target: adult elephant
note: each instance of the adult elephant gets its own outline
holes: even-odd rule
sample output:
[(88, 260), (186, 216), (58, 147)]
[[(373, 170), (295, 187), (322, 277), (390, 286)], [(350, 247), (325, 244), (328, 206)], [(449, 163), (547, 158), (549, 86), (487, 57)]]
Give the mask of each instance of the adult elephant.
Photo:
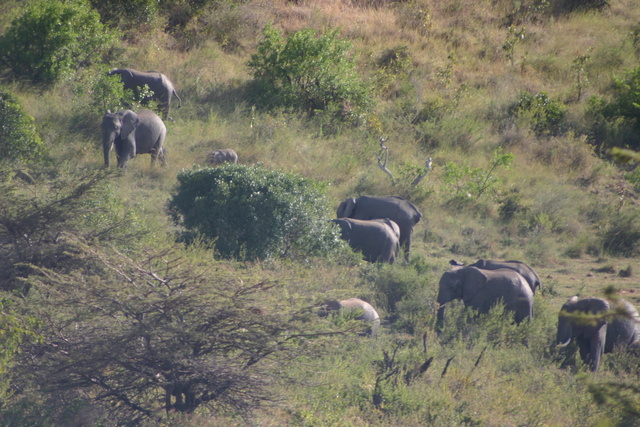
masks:
[(483, 270), (473, 267), (464, 267), (456, 270), (445, 272), (440, 279), (437, 300), (439, 306), (437, 314), (437, 326), (442, 328), (446, 304), (453, 300), (462, 299), (466, 307), (472, 307), (485, 314), (499, 301), (503, 301), (507, 310), (515, 313), (515, 321), (520, 324), (524, 319), (533, 317), (533, 292), (524, 278), (517, 272), (509, 269)]
[(533, 269), (524, 262), (512, 260), (510, 261), (498, 261), (492, 260), (481, 259), (468, 266), (476, 267), (483, 270), (494, 270), (504, 268), (510, 269), (516, 271), (525, 278), (533, 293), (535, 294), (537, 290), (541, 288), (541, 282), (539, 277)]
[(368, 334), (373, 337), (376, 337), (380, 326), (380, 319), (376, 310), (367, 302), (357, 298), (352, 298), (340, 301), (336, 300), (329, 300), (324, 303), (321, 308), (320, 315), (325, 316), (332, 312), (362, 310), (363, 314), (357, 317), (356, 320), (362, 320), (370, 324)]
[(144, 72), (128, 68), (117, 68), (108, 72), (108, 76), (119, 75), (125, 88), (133, 91), (138, 100), (140, 96), (139, 90), (146, 85), (153, 91), (153, 96), (142, 99), (141, 102), (145, 103), (152, 99), (157, 101), (162, 112), (164, 120), (168, 119), (173, 96), (179, 100), (179, 107), (181, 107), (181, 99), (177, 94), (173, 84), (163, 73), (152, 71)]
[(228, 148), (229, 149), (219, 149), (212, 152), (207, 156), (207, 163), (213, 165), (217, 165), (221, 164), (225, 162), (234, 163), (234, 164), (238, 162), (238, 156), (236, 152), (232, 149)]
[(616, 346), (638, 346), (640, 339), (640, 317), (635, 307), (627, 301), (620, 299), (615, 305), (603, 299), (594, 297), (579, 299), (574, 295), (563, 305), (558, 318), (557, 340), (558, 345), (563, 347), (568, 345), (574, 338), (578, 346), (581, 358), (589, 367), (591, 371), (597, 371), (603, 354), (612, 352)]
[(130, 110), (124, 110), (113, 113), (108, 111), (103, 117), (102, 126), (102, 143), (104, 154), (105, 167), (110, 167), (110, 151), (115, 146), (118, 167), (125, 168), (128, 161), (138, 154), (151, 154), (152, 166), (157, 158), (160, 160), (162, 165), (166, 165), (166, 159), (164, 143), (166, 135), (166, 128), (162, 120), (154, 112), (147, 110), (142, 110), (137, 113)]
[(331, 220), (340, 227), (342, 239), (348, 242), (351, 248), (362, 253), (366, 261), (373, 262), (385, 262), (392, 263), (396, 260), (399, 244), (400, 228), (395, 222), (388, 219), (361, 220), (348, 218), (339, 218)]
[(418, 209), (410, 202), (402, 198), (394, 196), (378, 197), (380, 196), (361, 196), (357, 198), (349, 198), (341, 203), (337, 210), (337, 218), (350, 218), (364, 220), (387, 218), (397, 223), (400, 229), (400, 236), (399, 240), (400, 246), (404, 248), (405, 254), (405, 260), (408, 261), (413, 231), (414, 226), (419, 222), (422, 216)]

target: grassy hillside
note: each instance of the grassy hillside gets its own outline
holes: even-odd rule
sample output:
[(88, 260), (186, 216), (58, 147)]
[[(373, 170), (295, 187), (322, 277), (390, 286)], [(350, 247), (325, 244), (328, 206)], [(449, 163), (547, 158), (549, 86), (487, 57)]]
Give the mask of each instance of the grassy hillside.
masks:
[[(182, 100), (182, 108), (173, 108), (167, 126), (168, 166), (151, 168), (146, 154), (133, 159), (125, 172), (110, 174), (106, 184), (123, 219), (129, 212), (147, 232), (139, 241), (126, 241), (127, 256), (173, 244), (175, 227), (165, 209), (182, 170), (204, 164), (207, 154), (217, 148), (234, 148), (241, 164), (259, 165), (330, 183), (327, 192), (334, 209), (344, 198), (361, 195), (400, 195), (412, 201), (424, 215), (415, 230), (410, 263), (379, 266), (345, 260), (308, 259), (304, 260), (270, 259), (252, 263), (222, 261), (205, 250), (184, 251), (183, 256), (208, 265), (231, 283), (278, 283), (262, 309), (269, 314), (284, 306), (308, 307), (328, 297), (359, 297), (372, 303), (385, 321), (377, 341), (350, 334), (331, 336), (284, 368), (268, 365), (280, 378), (267, 386), (273, 400), (242, 418), (239, 412), (201, 407), (193, 414), (154, 414), (171, 425), (414, 425), (638, 425), (638, 388), (619, 391), (634, 410), (620, 411), (621, 398), (596, 402), (597, 388), (607, 384), (639, 384), (638, 361), (623, 353), (607, 354), (599, 373), (586, 373), (580, 361), (565, 362), (566, 352), (553, 347), (558, 311), (571, 295), (597, 296), (609, 285), (640, 307), (638, 202), (630, 167), (614, 163), (605, 151), (612, 145), (636, 147), (637, 136), (623, 130), (606, 140), (599, 137), (588, 113), (592, 96), (613, 100), (615, 78), (640, 65), (640, 8), (633, 0), (615, 0), (601, 10), (568, 10), (571, 2), (476, 1), (270, 1), (215, 1), (189, 15), (185, 11), (198, 2), (159, 2), (164, 8), (139, 22), (113, 21), (122, 38), (109, 63), (83, 68), (52, 85), (34, 84), (4, 71), (0, 83), (32, 116), (50, 155), (50, 164), (37, 167), (19, 166), (36, 177), (40, 196), (50, 183), (102, 168), (100, 115), (92, 109), (91, 78), (115, 66), (161, 71), (171, 78)], [(252, 104), (250, 60), (269, 22), (286, 36), (308, 27), (322, 34), (333, 28), (351, 44), (359, 75), (371, 90), (376, 106), (359, 122), (340, 121), (322, 112), (307, 114), (289, 108), (263, 109)], [(438, 280), (452, 258), (469, 263), (479, 258), (520, 259), (534, 267), (543, 281), (543, 293), (536, 295), (534, 321), (515, 327), (495, 312), (477, 321), (457, 306), (450, 310), (445, 334), (433, 330)], [(63, 398), (19, 378), (13, 380), (12, 399), (0, 415), (6, 425), (18, 419), (53, 425), (87, 418), (88, 425), (124, 421), (98, 399), (94, 388), (69, 388)], [(566, 111), (558, 125), (522, 106), (523, 93), (546, 96), (543, 109), (555, 102)], [(10, 27), (10, 11), (19, 11), (23, 2), (6, 1), (0, 7), (0, 34)], [(395, 184), (378, 166), (381, 136), (387, 139), (388, 167), (395, 177)], [(490, 169), (498, 153), (513, 154), (513, 162)], [(418, 185), (412, 184), (430, 156), (433, 167)], [(27, 390), (35, 390), (31, 409), (22, 402)], [(486, 187), (479, 193), (474, 173), (482, 175)], [(432, 357), (425, 372), (417, 374), (415, 369)], [(618, 272), (629, 267), (630, 274), (623, 278)], [(311, 315), (304, 322), (320, 322)]]

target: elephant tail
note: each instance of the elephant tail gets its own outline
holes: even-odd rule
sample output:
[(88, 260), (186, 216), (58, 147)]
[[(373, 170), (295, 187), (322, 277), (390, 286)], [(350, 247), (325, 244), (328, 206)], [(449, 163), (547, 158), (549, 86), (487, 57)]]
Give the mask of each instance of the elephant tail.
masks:
[(178, 108), (181, 108), (182, 104), (181, 102), (181, 98), (178, 95), (175, 89), (176, 88), (172, 89), (172, 95), (176, 97), (178, 99), (179, 103)]

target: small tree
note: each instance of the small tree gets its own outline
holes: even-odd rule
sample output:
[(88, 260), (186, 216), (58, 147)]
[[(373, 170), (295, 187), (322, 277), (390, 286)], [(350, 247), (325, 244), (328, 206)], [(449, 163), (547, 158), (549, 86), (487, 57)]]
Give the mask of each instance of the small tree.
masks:
[(254, 79), (259, 87), (257, 102), (270, 107), (279, 106), (293, 106), (309, 113), (334, 107), (338, 107), (345, 117), (368, 111), (373, 103), (367, 87), (357, 74), (354, 60), (348, 53), (351, 46), (349, 42), (339, 38), (336, 29), (319, 36), (311, 29), (301, 30), (284, 39), (281, 33), (269, 25), (263, 31), (263, 39), (258, 46), (258, 51), (247, 64), (252, 71)]
[(175, 222), (187, 228), (182, 237), (189, 242), (198, 236), (215, 243), (215, 250), (224, 257), (254, 260), (275, 256), (303, 256), (326, 253), (340, 244), (336, 229), (328, 222), (329, 210), (324, 194), (326, 185), (297, 175), (268, 170), (260, 166), (228, 165), (216, 168), (195, 169), (178, 174), (178, 185), (169, 203), (169, 210)]
[(0, 64), (12, 69), (15, 76), (28, 78), (35, 82), (53, 83), (69, 72), (92, 62), (116, 43), (116, 34), (101, 24), (99, 14), (92, 9), (86, 0), (75, 0), (67, 2), (56, 0), (40, 0), (26, 5), (22, 15), (15, 19), (6, 33), (0, 37)]
[(36, 160), (42, 157), (45, 151), (45, 147), (36, 130), (33, 117), (27, 114), (17, 100), (9, 93), (0, 89), (0, 162), (4, 163)]

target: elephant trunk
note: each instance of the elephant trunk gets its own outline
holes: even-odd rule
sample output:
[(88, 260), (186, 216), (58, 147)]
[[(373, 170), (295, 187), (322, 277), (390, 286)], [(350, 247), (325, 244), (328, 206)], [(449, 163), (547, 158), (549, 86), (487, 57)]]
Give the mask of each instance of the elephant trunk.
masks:
[(570, 344), (573, 334), (573, 330), (568, 320), (560, 318), (558, 322), (558, 327), (556, 339), (556, 343), (558, 347), (565, 347)]
[(444, 318), (445, 304), (440, 304), (440, 305), (437, 311), (436, 328), (438, 330), (442, 329), (444, 322)]

